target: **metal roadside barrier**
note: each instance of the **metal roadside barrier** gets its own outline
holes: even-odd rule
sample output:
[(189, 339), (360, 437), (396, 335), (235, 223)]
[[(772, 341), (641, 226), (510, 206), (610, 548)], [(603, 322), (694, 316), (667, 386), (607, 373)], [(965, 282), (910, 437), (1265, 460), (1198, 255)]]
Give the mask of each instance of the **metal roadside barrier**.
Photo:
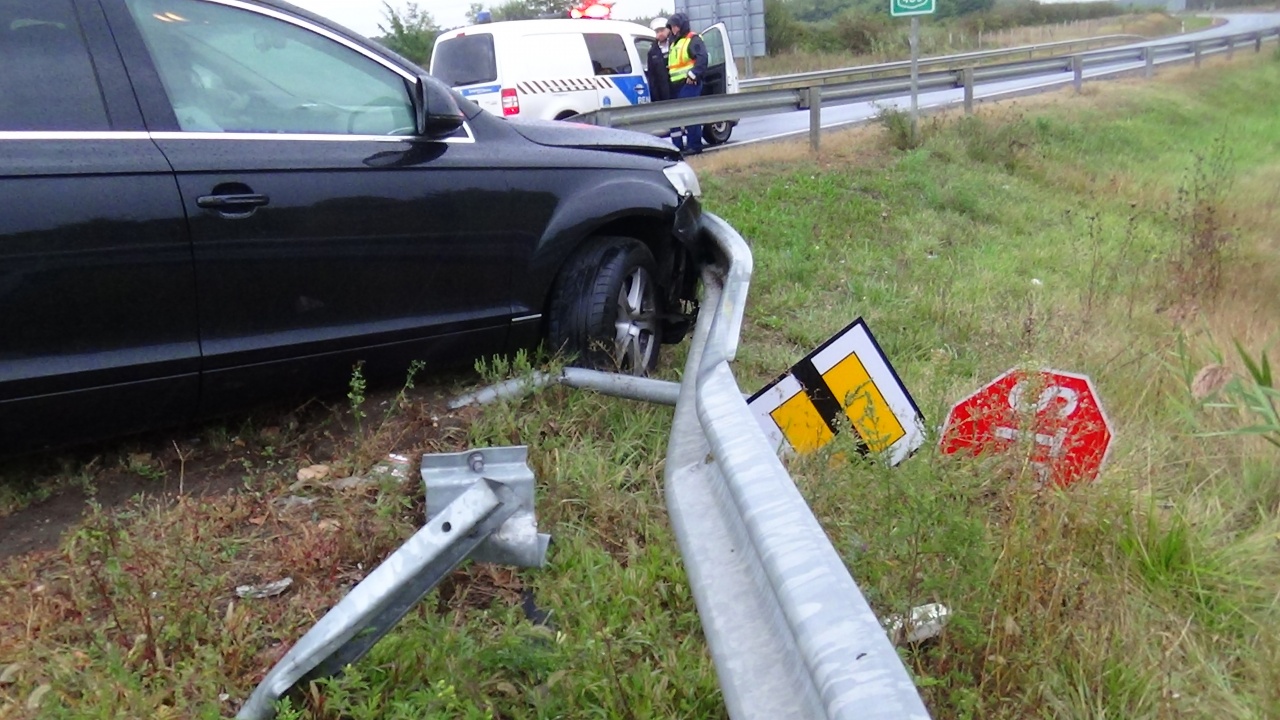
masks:
[[(870, 101), (900, 95), (910, 91), (910, 75), (902, 71), (906, 62), (867, 67), (868, 73), (882, 76), (841, 82), (827, 82), (830, 78), (855, 75), (858, 67), (751, 81), (752, 92), (682, 99), (640, 105), (605, 108), (573, 118), (576, 122), (648, 132), (660, 132), (676, 127), (798, 110), (810, 110), (810, 139), (816, 150), (821, 124), (821, 107), (825, 104)], [(1144, 70), (1149, 77), (1157, 64), (1193, 60), (1198, 64), (1203, 56), (1220, 53), (1232, 54), (1236, 48), (1250, 46), (1260, 53), (1263, 42), (1280, 37), (1280, 27), (1271, 29), (1198, 40), (1168, 42), (987, 65), (976, 65), (921, 73), (918, 86), (921, 91), (963, 88), (966, 112), (972, 110), (974, 87), (984, 83), (1038, 77), (1054, 73), (1070, 73), (1077, 88), (1082, 84), (1084, 69), (1131, 63), (1116, 72)], [(960, 56), (972, 61), (1012, 55), (1010, 49), (922, 60), (922, 67), (958, 63)], [(1027, 47), (1012, 50), (1027, 52)]]
[(538, 532), (534, 510), (534, 476), (527, 464), (527, 447), (507, 447), (423, 456), (422, 477), (427, 496), (427, 524), (375, 569), (311, 628), (268, 673), (237, 714), (238, 720), (266, 720), (275, 716), (276, 703), (300, 683), (336, 674), (359, 659), (459, 564), (468, 559), (526, 567), (542, 567), (550, 538)]
[(558, 383), (635, 400), (676, 406), (666, 456), (665, 485), (666, 503), (729, 714), (735, 720), (926, 720), (930, 717), (889, 635), (920, 640), (938, 633), (949, 611), (937, 604), (914, 609), (910, 614), (878, 620), (751, 412), (729, 366), (737, 349), (752, 269), (752, 256), (744, 240), (727, 222), (704, 212), (704, 231), (716, 261), (703, 269), (703, 293), (682, 381), (675, 383), (575, 368), (508, 380), (455, 398), (450, 407), (490, 403)]
[(730, 225), (714, 215), (704, 214), (705, 229), (719, 260), (704, 270), (702, 311), (694, 331), (677, 402), (666, 460), (665, 484), (667, 505), (730, 717), (736, 720), (827, 719), (899, 720), (929, 717), (915, 686), (884, 629), (749, 410), (729, 365), (736, 353), (752, 268), (752, 256), (744, 240)]
[[(1093, 44), (1112, 44), (1132, 40), (1141, 41), (1148, 40), (1144, 36), (1128, 34), (1107, 35), (989, 50), (982, 50), (920, 59), (917, 66), (921, 69), (942, 66), (969, 66), (974, 62), (1027, 54), (1029, 59), (1039, 52), (1052, 51)], [(910, 60), (826, 70), (805, 72), (749, 79), (739, 81), (739, 88), (746, 89), (777, 87), (784, 84), (797, 84), (804, 87), (840, 78), (862, 77), (884, 73), (892, 73), (910, 70)]]

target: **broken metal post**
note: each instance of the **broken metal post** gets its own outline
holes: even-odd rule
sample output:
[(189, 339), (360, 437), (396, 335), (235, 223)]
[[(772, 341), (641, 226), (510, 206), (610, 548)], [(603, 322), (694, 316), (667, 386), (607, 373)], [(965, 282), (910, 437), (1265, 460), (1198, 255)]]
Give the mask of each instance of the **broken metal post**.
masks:
[(522, 567), (539, 567), (544, 563), (550, 535), (538, 533), (534, 507), (535, 476), (527, 463), (527, 447), (519, 446), (426, 455), (422, 460), (422, 477), (426, 494), (426, 512), (431, 516), (449, 506), (482, 479), (499, 483), (512, 492), (518, 503), (518, 509), (503, 525), (476, 548), (471, 557), (474, 561)]
[(538, 371), (527, 376), (504, 381), (457, 397), (449, 402), (450, 409), (457, 409), (471, 405), (485, 405), (499, 400), (513, 397), (554, 384), (560, 384), (575, 388), (592, 390), (607, 395), (665, 405), (675, 405), (679, 392), (679, 383), (589, 369), (566, 367), (558, 376)]
[[(476, 555), (521, 566), (541, 567), (550, 537), (538, 533), (533, 513), (533, 475), (525, 463), (526, 447), (492, 449), (424, 458), (423, 477), (428, 489), (428, 522), (375, 569), (312, 627), (268, 673), (237, 714), (238, 720), (267, 720), (274, 717), (277, 702), (300, 683), (335, 674), (358, 660), (460, 563)], [(457, 470), (460, 461), (466, 470)]]

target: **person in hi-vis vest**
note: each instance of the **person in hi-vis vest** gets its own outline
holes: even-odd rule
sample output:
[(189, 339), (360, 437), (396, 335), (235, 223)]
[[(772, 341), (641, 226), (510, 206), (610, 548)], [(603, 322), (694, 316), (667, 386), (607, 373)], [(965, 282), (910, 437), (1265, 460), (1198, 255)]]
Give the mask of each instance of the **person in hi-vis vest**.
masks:
[[(704, 43), (699, 35), (691, 31), (688, 18), (684, 13), (676, 13), (669, 18), (668, 27), (670, 31), (671, 47), (668, 57), (668, 65), (672, 96), (677, 99), (700, 96), (703, 88), (703, 77), (708, 65), (708, 54)], [(702, 149), (702, 125), (694, 125), (683, 128), (673, 128), (670, 138), (678, 149), (691, 155), (700, 153)]]

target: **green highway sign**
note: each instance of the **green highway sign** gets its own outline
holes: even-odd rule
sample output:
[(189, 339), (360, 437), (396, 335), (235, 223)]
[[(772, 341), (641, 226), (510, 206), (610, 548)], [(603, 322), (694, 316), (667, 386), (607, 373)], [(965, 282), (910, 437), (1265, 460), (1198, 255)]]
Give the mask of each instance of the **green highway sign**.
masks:
[(936, 10), (936, 0), (890, 0), (890, 11), (892, 17), (899, 17), (921, 15), (934, 14)]

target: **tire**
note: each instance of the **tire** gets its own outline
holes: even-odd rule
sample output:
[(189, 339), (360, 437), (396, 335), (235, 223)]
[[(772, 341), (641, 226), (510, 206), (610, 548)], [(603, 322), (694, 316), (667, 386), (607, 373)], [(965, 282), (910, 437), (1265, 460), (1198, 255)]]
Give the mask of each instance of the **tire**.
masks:
[(703, 135), (705, 144), (713, 146), (720, 145), (728, 141), (730, 137), (735, 124), (733, 121), (722, 121), (717, 123), (711, 123), (703, 125)]
[(579, 113), (572, 111), (563, 111), (554, 118), (555, 121), (561, 121), (572, 120), (578, 117)]
[(568, 261), (557, 279), (549, 305), (547, 335), (551, 347), (572, 357), (575, 365), (642, 376), (656, 367), (662, 335), (662, 296), (656, 283), (656, 265), (651, 251), (640, 242), (629, 238), (603, 237), (592, 240)]

